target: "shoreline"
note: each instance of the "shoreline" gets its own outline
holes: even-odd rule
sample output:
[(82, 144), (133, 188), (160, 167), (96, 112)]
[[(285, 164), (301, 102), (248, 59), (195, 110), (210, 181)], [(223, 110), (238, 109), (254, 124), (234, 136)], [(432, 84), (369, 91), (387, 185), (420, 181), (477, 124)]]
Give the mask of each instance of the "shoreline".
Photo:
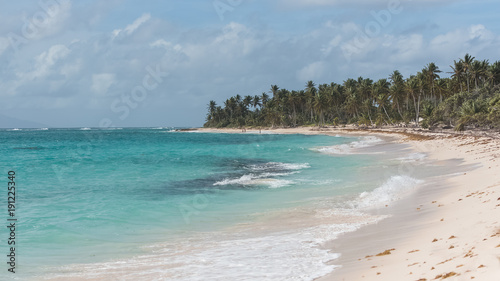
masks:
[[(263, 130), (260, 133), (345, 135), (362, 136), (370, 135), (391, 136), (394, 142), (408, 143), (414, 151), (426, 153), (429, 159), (440, 162), (452, 160), (460, 160), (465, 172), (461, 171), (454, 176), (424, 185), (414, 194), (401, 200), (388, 210), (394, 215), (378, 223), (363, 227), (352, 233), (347, 233), (323, 246), (342, 255), (330, 263), (343, 266), (315, 281), (344, 280), (438, 280), (450, 278), (450, 280), (494, 280), (500, 276), (500, 175), (500, 141), (496, 133), (483, 132), (471, 134), (423, 131), (405, 128), (366, 130), (358, 130), (354, 128), (343, 129), (300, 127), (298, 128)], [(240, 129), (212, 129), (203, 128), (195, 130), (201, 132), (249, 133), (259, 133), (259, 129), (244, 132)]]

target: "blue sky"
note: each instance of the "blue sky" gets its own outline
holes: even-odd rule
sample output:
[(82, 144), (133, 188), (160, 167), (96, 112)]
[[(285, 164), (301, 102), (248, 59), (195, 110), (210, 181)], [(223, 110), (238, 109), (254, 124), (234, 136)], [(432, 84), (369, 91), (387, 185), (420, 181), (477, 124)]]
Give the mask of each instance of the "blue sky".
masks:
[(450, 71), (449, 64), (469, 53), (479, 59), (500, 60), (500, 24), (497, 18), (500, 7), (499, 1), (405, 0), (200, 0), (143, 1), (121, 0), (98, 1), (43, 0), (39, 1), (2, 1), (0, 12), (0, 122), (0, 126), (18, 126), (14, 119), (36, 122), (49, 127), (150, 126), (202, 126), (208, 101), (213, 99), (220, 104), (231, 95), (254, 95), (267, 92), (271, 84), (290, 89), (301, 89), (309, 79), (319, 83), (341, 82), (348, 78), (362, 76), (376, 79), (388, 77), (393, 70), (398, 69), (406, 76), (417, 72), (430, 62), (434, 62), (444, 71)]

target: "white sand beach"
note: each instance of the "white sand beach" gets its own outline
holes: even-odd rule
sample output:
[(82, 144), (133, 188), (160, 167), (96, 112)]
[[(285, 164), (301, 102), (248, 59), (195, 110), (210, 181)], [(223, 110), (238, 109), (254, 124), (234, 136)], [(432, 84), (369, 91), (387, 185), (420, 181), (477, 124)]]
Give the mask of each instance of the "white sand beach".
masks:
[[(357, 280), (467, 280), (482, 280), (487, 281), (498, 280), (500, 273), (500, 142), (497, 137), (447, 133), (417, 132), (401, 128), (397, 133), (394, 129), (365, 131), (329, 128), (320, 130), (316, 128), (294, 128), (288, 129), (260, 130), (261, 133), (283, 133), (345, 135), (390, 134), (397, 137), (396, 141), (409, 143), (415, 151), (427, 154), (430, 159), (441, 162), (454, 159), (462, 161), (461, 166), (467, 170), (442, 181), (438, 186), (426, 185), (410, 196), (388, 207), (392, 217), (375, 224), (364, 227), (353, 233), (348, 233), (324, 246), (342, 254), (340, 258), (330, 263), (342, 266), (332, 273), (316, 280), (320, 281)], [(197, 129), (203, 132), (220, 132), (241, 133), (242, 129)], [(246, 133), (259, 133), (259, 130), (246, 130)]]

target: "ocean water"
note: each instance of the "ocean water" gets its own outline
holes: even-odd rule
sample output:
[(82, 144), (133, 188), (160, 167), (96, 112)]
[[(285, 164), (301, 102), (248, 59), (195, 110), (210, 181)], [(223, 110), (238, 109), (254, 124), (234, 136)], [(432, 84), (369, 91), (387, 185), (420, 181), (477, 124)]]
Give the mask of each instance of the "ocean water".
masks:
[[(410, 151), (404, 144), (393, 144), (376, 137), (353, 137), (264, 134), (228, 134), (179, 132), (171, 128), (126, 128), (104, 129), (83, 128), (79, 129), (31, 129), (0, 130), (1, 173), (6, 187), (8, 170), (16, 172), (16, 275), (8, 273), (6, 262), (2, 263), (1, 279), (42, 280), (98, 279), (107, 280), (311, 280), (335, 270), (337, 266), (331, 264), (339, 255), (321, 247), (324, 242), (334, 239), (341, 233), (353, 231), (364, 225), (384, 219), (387, 215), (372, 215), (367, 209), (388, 204), (413, 191), (432, 174), (439, 174), (439, 170), (427, 163), (425, 154)], [(3, 226), (0, 242), (0, 254), (8, 254), (7, 232)], [(8, 218), (6, 204), (4, 205), (4, 222)]]

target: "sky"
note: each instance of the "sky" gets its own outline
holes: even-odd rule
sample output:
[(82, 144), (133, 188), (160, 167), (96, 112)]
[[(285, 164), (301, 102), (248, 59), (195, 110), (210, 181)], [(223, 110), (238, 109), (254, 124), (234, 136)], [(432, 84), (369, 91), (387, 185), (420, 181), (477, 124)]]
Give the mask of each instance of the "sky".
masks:
[(152, 0), (148, 1), (116, 0), (84, 0), (76, 1), (64, 0), (14, 1), (0, 0), (0, 126), (5, 127), (150, 127), (165, 126), (186, 127), (203, 126), (208, 102), (213, 99), (220, 105), (232, 95), (260, 95), (275, 84), (282, 88), (298, 90), (304, 88), (307, 81), (312, 80), (317, 84), (337, 82), (361, 76), (373, 79), (387, 78), (396, 69), (406, 77), (419, 71), (431, 62), (435, 62), (447, 77), (451, 64), (468, 53), (479, 59), (500, 60), (500, 1), (494, 0), (220, 0)]

